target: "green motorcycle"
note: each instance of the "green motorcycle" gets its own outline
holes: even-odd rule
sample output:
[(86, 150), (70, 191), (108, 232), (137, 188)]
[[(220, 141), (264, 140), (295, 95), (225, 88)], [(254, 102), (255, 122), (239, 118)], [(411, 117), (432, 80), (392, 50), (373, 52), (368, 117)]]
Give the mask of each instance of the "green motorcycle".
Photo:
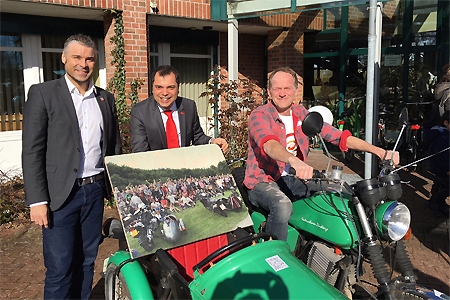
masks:
[[(193, 278), (187, 278), (183, 273), (183, 262), (175, 259), (165, 250), (160, 249), (153, 254), (132, 258), (127, 248), (121, 223), (114, 219), (104, 231), (107, 236), (121, 240), (120, 250), (104, 261), (105, 299), (306, 299), (345, 299), (354, 297), (356, 284), (364, 287), (360, 279), (363, 273), (362, 261), (369, 261), (378, 284), (378, 293), (372, 294), (366, 290), (372, 299), (403, 299), (407, 298), (430, 299), (450, 299), (446, 294), (417, 285), (412, 265), (402, 240), (409, 232), (410, 214), (407, 206), (397, 201), (402, 193), (400, 179), (387, 162), (385, 176), (367, 180), (360, 180), (353, 184), (334, 178), (315, 178), (324, 188), (309, 198), (298, 200), (293, 203), (294, 212), (291, 218), (287, 242), (280, 241), (264, 232), (264, 227), (267, 213), (251, 205), (242, 184), (245, 169), (235, 168), (232, 173), (253, 221), (253, 229), (239, 229), (229, 236), (229, 243), (196, 262), (193, 268)], [(324, 121), (318, 112), (310, 112), (302, 122), (302, 129), (309, 137), (318, 134)], [(391, 279), (391, 273), (385, 263), (384, 250), (392, 251), (396, 267), (403, 275)]]
[[(357, 291), (356, 286), (362, 287), (371, 299), (450, 299), (447, 295), (435, 290), (424, 287), (417, 284), (412, 264), (403, 241), (408, 236), (411, 217), (410, 212), (406, 205), (398, 201), (402, 194), (401, 180), (393, 167), (392, 158), (385, 161), (379, 177), (365, 180), (354, 180), (355, 178), (322, 174), (315, 170), (314, 180), (322, 188), (309, 198), (301, 199), (293, 202), (293, 212), (289, 222), (288, 236), (287, 241), (291, 251), (299, 260), (303, 262), (321, 278), (340, 291), (351, 300)], [(268, 213), (250, 202), (245, 188), (242, 183), (244, 178), (245, 167), (233, 169), (232, 173), (245, 203), (249, 209), (255, 232), (263, 232)], [(303, 121), (302, 130), (308, 136), (319, 136), (323, 123), (322, 116), (316, 112), (310, 112)], [(363, 261), (368, 261), (378, 284), (378, 292), (372, 294), (360, 279), (364, 272)], [(400, 121), (403, 130), (407, 123), (407, 112), (403, 111)], [(385, 253), (391, 253), (391, 266), (386, 266)], [(402, 274), (398, 277), (391, 278), (394, 268)], [(355, 182), (349, 184), (349, 178)]]

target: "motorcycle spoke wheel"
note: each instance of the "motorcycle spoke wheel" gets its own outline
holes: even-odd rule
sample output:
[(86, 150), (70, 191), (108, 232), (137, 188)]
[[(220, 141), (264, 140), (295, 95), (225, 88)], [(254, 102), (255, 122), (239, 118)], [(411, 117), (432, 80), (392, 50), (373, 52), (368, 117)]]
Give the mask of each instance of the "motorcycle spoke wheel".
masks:
[(108, 265), (105, 275), (105, 300), (132, 300), (131, 293), (130, 295), (129, 289), (124, 277), (120, 272), (116, 277), (115, 273), (117, 266), (112, 263)]
[(395, 291), (394, 292), (394, 299), (432, 299), (424, 295), (420, 295), (420, 294), (407, 291), (397, 290)]

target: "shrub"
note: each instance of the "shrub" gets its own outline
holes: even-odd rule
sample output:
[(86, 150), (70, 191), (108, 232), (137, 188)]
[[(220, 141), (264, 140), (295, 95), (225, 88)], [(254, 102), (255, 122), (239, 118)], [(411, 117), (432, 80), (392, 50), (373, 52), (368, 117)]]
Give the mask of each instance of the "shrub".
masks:
[(8, 172), (4, 172), (0, 170), (0, 224), (8, 223), (14, 220), (19, 219), (28, 219), (29, 209), (25, 204), (25, 196), (24, 189), (23, 180), (21, 176), (10, 176)]
[(200, 97), (208, 97), (210, 105), (214, 106), (218, 106), (220, 98), (221, 107), (216, 109), (210, 122), (217, 120), (217, 124), (212, 123), (210, 128), (216, 128), (218, 132), (218, 136), (226, 139), (229, 144), (229, 150), (225, 157), (228, 160), (240, 158), (247, 159), (248, 143), (247, 139), (248, 135), (248, 117), (253, 110), (260, 105), (267, 102), (268, 97), (266, 91), (258, 86), (256, 81), (242, 76), (236, 81), (227, 82), (227, 78), (225, 70), (219, 67), (216, 67), (206, 86), (207, 90), (200, 95)]

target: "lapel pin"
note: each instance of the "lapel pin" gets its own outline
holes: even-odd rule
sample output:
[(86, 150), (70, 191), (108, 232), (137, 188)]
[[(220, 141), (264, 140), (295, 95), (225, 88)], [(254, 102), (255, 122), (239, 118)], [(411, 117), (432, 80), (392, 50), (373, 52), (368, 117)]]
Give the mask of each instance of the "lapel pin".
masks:
[(180, 114), (183, 115), (184, 115), (184, 111), (181, 111)]
[(104, 98), (102, 97), (99, 98), (101, 99), (99, 100), (104, 101)]

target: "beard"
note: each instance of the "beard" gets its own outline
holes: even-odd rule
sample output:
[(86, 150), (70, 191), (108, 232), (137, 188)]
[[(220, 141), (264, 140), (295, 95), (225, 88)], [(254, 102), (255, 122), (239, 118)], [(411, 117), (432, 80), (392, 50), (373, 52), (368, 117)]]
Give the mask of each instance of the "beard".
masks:
[(90, 82), (92, 75), (92, 74), (84, 80), (80, 80), (76, 78), (68, 72), (66, 70), (66, 73), (73, 81), (79, 85), (82, 85), (87, 83)]

